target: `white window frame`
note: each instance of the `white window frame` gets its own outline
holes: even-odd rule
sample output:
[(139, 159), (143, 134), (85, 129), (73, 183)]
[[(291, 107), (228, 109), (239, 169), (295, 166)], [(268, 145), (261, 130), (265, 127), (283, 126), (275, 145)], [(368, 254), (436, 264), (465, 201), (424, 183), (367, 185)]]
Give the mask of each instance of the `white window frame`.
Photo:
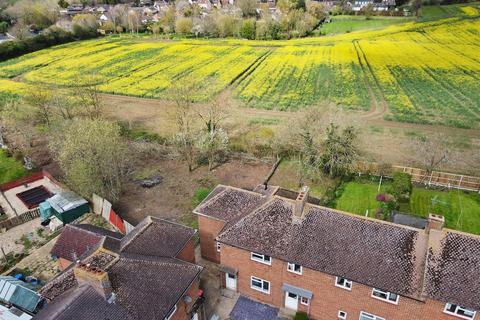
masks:
[[(398, 305), (400, 297), (399, 295), (391, 292), (385, 291), (375, 288), (373, 288), (371, 296), (373, 298), (383, 301), (393, 304)], [(375, 292), (386, 295), (386, 298), (379, 297), (373, 294), (375, 293)], [(396, 300), (394, 301), (389, 299), (391, 295), (396, 295)]]
[(219, 252), (221, 251), (221, 246), (220, 242), (216, 241), (216, 251)]
[(173, 315), (176, 313), (177, 309), (177, 305), (175, 305), (171, 312), (163, 319), (168, 320), (172, 319)]
[[(269, 281), (253, 276), (251, 276), (251, 278), (250, 285), (251, 289), (267, 294), (270, 294), (271, 284)], [(253, 285), (253, 282), (254, 280), (262, 283), (261, 288), (259, 288)], [(263, 285), (264, 283), (268, 283), (268, 290), (263, 289)]]
[[(266, 255), (257, 253), (255, 252), (251, 252), (251, 260), (267, 265), (271, 265), (272, 261), (272, 260), (271, 256)], [(268, 259), (265, 258), (268, 257)]]
[(359, 318), (359, 320), (362, 320), (362, 316), (364, 317), (368, 317), (368, 320), (385, 320), (384, 318), (377, 316), (373, 314), (368, 313), (363, 311), (361, 311)]
[[(303, 273), (303, 267), (300, 265), (293, 263), (288, 262), (287, 265), (287, 271), (300, 275), (304, 274)], [(299, 271), (295, 271), (295, 266), (297, 266), (299, 267)]]
[(338, 319), (342, 320), (346, 320), (347, 318), (347, 312), (340, 310), (338, 312)]
[[(353, 283), (352, 281), (345, 278), (336, 276), (335, 281), (335, 286), (343, 289), (351, 291), (352, 289)], [(340, 279), (341, 280), (345, 281), (343, 285), (338, 283)], [(346, 285), (349, 284), (349, 287)]]
[[(443, 312), (450, 315), (464, 319), (466, 319), (470, 320), (475, 319), (476, 313), (476, 311), (451, 303), (446, 303), (444, 308)], [(457, 313), (460, 310), (465, 310), (463, 311), (473, 312), (473, 316), (471, 317), (461, 315)], [(448, 310), (450, 306), (456, 306), (456, 311), (454, 312), (452, 312)]]
[[(309, 298), (300, 296), (300, 303), (303, 305), (308, 306), (310, 304), (310, 300)], [(304, 298), (306, 301), (307, 302), (304, 302)]]

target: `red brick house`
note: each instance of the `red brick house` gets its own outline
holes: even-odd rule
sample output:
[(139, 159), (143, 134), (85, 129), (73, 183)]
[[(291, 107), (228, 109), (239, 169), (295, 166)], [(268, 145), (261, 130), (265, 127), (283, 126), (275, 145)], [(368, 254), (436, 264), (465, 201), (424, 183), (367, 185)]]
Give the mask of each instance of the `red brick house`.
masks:
[[(425, 319), (475, 319), (480, 305), (480, 237), (443, 228), (444, 221), (442, 216), (431, 215), (425, 230), (358, 216), (319, 206), (317, 200), (308, 196), (308, 189), (298, 193), (271, 187), (264, 193), (258, 188), (254, 191), (263, 199), (252, 209), (250, 199), (243, 205), (242, 200), (226, 202), (221, 206), (222, 199), (244, 199), (240, 197), (222, 195), (229, 188), (223, 187), (223, 191), (209, 197), (195, 210), (207, 225), (207, 233), (200, 227), (200, 233), (214, 234), (208, 224), (209, 219), (215, 220), (222, 212), (235, 217), (226, 224), (215, 239), (220, 245), (220, 267), (223, 286), (255, 300), (280, 308), (282, 314), (290, 314), (303, 310), (313, 319), (358, 319), (362, 320)], [(249, 209), (235, 214), (235, 207)], [(201, 238), (201, 245), (210, 238)], [(235, 194), (244, 194), (236, 189)]]
[[(69, 319), (86, 320), (141, 320), (145, 319), (178, 320), (195, 320), (202, 319), (199, 310), (202, 306), (203, 298), (199, 289), (199, 277), (203, 268), (195, 264), (194, 243), (193, 236), (197, 233), (193, 229), (168, 221), (151, 217), (147, 217), (141, 222), (127, 235), (121, 239), (105, 238), (96, 246), (91, 248), (53, 280), (45, 285), (39, 292), (48, 302), (47, 306), (36, 315), (35, 319), (44, 320), (65, 320)], [(67, 245), (67, 241), (63, 240), (63, 244), (67, 252), (71, 251)]]

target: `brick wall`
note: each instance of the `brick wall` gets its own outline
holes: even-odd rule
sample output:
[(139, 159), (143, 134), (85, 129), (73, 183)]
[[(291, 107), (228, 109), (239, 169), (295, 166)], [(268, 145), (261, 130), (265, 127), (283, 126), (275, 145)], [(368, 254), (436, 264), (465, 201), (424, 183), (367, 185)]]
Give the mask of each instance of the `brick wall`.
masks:
[(176, 258), (185, 261), (196, 264), (195, 257), (195, 250), (194, 241), (192, 237), (183, 248), (177, 255)]
[[(337, 319), (338, 310), (347, 311), (347, 319), (358, 319), (361, 311), (367, 312), (384, 318), (388, 320), (422, 319), (449, 320), (460, 319), (443, 313), (444, 303), (431, 300), (422, 302), (401, 296), (398, 305), (379, 300), (371, 297), (372, 288), (358, 283), (353, 282), (351, 291), (344, 289), (335, 286), (335, 276), (329, 275), (303, 267), (303, 275), (297, 275), (287, 271), (287, 262), (272, 258), (271, 266), (250, 260), (250, 252), (222, 244), (221, 257), (221, 264), (238, 270), (237, 283), (237, 290), (242, 294), (264, 303), (280, 308), (284, 307), (285, 301), (285, 294), (282, 290), (282, 284), (286, 283), (312, 292), (313, 296), (309, 306), (305, 306), (298, 302), (299, 310), (309, 313), (312, 319)], [(270, 282), (270, 294), (266, 294), (250, 288), (250, 279), (251, 275)]]
[(199, 234), (201, 247), (201, 256), (205, 259), (216, 263), (220, 263), (220, 255), (216, 249), (216, 243), (215, 239), (218, 235), (225, 225), (225, 221), (221, 221), (211, 218), (200, 215), (198, 215), (199, 230)]
[(189, 320), (191, 319), (189, 314), (188, 313), (191, 309), (196, 300), (199, 288), (199, 279), (197, 278), (192, 284), (186, 294), (192, 298), (192, 302), (187, 304), (183, 299), (183, 296), (177, 304), (177, 310), (173, 317), (172, 316), (172, 320)]

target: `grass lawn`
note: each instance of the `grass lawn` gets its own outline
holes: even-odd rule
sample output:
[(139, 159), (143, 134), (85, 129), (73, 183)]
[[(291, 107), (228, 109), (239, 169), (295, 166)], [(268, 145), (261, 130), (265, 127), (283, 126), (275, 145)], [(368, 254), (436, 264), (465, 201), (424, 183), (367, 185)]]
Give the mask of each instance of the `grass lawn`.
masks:
[[(444, 191), (431, 190), (420, 188), (414, 188), (412, 194), (410, 205), (402, 206), (401, 210), (422, 217), (427, 217), (429, 213), (437, 213), (445, 216), (446, 222), (446, 227), (475, 234), (480, 234), (480, 195), (476, 193), (468, 193), (456, 190)], [(336, 201), (336, 208), (340, 210), (362, 215), (369, 209), (369, 216), (373, 218), (377, 204), (375, 198), (377, 194), (378, 183), (349, 182), (346, 186), (343, 193)]]
[(369, 21), (363, 16), (337, 15), (339, 16), (332, 16), (332, 22), (323, 24), (321, 28), (322, 33), (327, 35), (345, 33), (351, 32), (359, 30), (370, 29), (376, 29), (391, 25), (396, 24), (407, 22), (412, 20), (412, 18), (400, 17), (372, 17)]
[(24, 168), (22, 164), (14, 158), (8, 156), (5, 150), (0, 150), (0, 183), (5, 183), (19, 178), (26, 175), (28, 172)]

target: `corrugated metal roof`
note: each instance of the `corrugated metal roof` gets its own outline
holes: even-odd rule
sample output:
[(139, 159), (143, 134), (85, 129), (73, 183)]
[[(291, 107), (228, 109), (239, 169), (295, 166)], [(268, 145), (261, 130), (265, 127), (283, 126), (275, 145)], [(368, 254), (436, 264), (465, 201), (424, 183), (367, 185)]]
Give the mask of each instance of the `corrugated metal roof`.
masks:
[(89, 202), (79, 196), (73, 192), (67, 191), (69, 192), (61, 192), (52, 197), (47, 200), (55, 211), (59, 213), (62, 213), (76, 208)]
[(13, 277), (9, 276), (0, 276), (0, 299), (6, 302), (31, 312), (34, 312), (42, 299), (36, 292), (28, 288), (26, 283)]
[(4, 306), (0, 305), (0, 320), (29, 320), (33, 317), (29, 315), (16, 308), (8, 308)]

